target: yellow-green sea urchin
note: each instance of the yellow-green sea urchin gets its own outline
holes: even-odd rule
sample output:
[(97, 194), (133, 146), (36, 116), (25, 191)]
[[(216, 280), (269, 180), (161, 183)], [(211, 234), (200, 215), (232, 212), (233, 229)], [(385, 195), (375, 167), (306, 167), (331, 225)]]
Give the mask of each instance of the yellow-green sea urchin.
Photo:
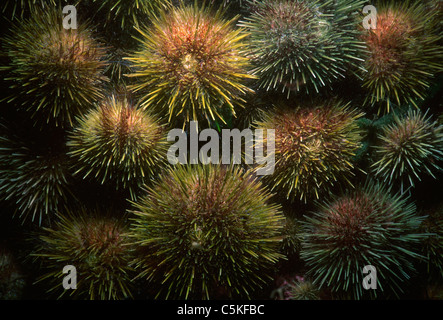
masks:
[(11, 83), (10, 87), (13, 93), (8, 101), (14, 100), (33, 115), (36, 121), (53, 122), (58, 125), (67, 126), (72, 125), (73, 118), (89, 107), (91, 103), (102, 97), (101, 85), (106, 79), (103, 75), (106, 65), (104, 61), (105, 50), (92, 36), (91, 32), (86, 24), (80, 22), (76, 29), (65, 29), (63, 25), (63, 18), (62, 9), (58, 7), (51, 7), (46, 10), (36, 9), (29, 19), (18, 21), (12, 28), (12, 32), (4, 40), (4, 49), (9, 60), (8, 64), (1, 68), (7, 72), (5, 78)]
[(223, 20), (223, 10), (214, 11), (207, 7), (198, 7), (196, 3), (194, 6), (183, 6), (175, 8), (170, 12), (162, 12), (153, 22), (153, 27), (138, 29), (141, 35), (140, 42), (141, 48), (128, 59), (134, 63), (135, 72), (127, 76), (136, 77), (136, 84), (130, 86), (133, 90), (142, 94), (142, 107), (156, 107), (169, 117), (169, 121), (181, 124), (186, 121), (194, 120), (208, 122), (223, 121), (223, 112), (235, 114), (234, 107), (243, 101), (241, 95), (251, 90), (245, 85), (245, 80), (253, 78), (248, 72), (249, 62), (243, 53), (245, 46), (243, 39), (247, 36), (233, 26), (234, 20)]
[(160, 297), (188, 299), (186, 298), (207, 299), (213, 298), (217, 291), (223, 292), (222, 297), (253, 297), (255, 289), (260, 288), (269, 278), (273, 265), (282, 255), (278, 253), (284, 219), (279, 210), (279, 206), (269, 202), (271, 195), (249, 172), (244, 173), (240, 168), (228, 167), (217, 165), (177, 166), (163, 177), (154, 187), (150, 188), (144, 197), (134, 204), (135, 219), (131, 229), (132, 236), (138, 247), (135, 265), (141, 276), (151, 280)]
[(87, 114), (79, 118), (78, 124), (71, 133), (67, 144), (70, 149), (69, 155), (75, 160), (74, 164), (75, 174), (96, 179), (103, 184), (112, 182), (119, 189), (128, 189), (134, 199), (138, 188), (154, 176), (166, 163), (167, 142), (164, 128), (157, 120), (155, 116), (137, 107), (126, 96), (120, 97), (112, 96), (99, 103), (97, 108), (92, 110)]

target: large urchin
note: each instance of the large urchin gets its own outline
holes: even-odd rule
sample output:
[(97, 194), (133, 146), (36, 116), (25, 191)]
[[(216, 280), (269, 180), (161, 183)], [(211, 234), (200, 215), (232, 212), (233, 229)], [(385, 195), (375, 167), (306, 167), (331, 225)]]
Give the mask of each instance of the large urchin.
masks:
[(54, 6), (45, 10), (36, 8), (29, 19), (21, 19), (14, 24), (10, 33), (4, 40), (4, 49), (9, 61), (2, 69), (6, 71), (5, 79), (9, 81), (12, 94), (7, 102), (15, 101), (32, 115), (37, 123), (44, 124), (49, 122), (62, 126), (71, 126), (75, 116), (80, 114), (90, 107), (90, 104), (103, 96), (102, 89), (102, 84), (107, 80), (103, 75), (106, 65), (104, 61), (105, 49), (92, 37), (92, 32), (85, 23), (79, 23), (76, 29), (64, 29), (63, 13)]
[[(415, 270), (413, 260), (420, 258), (419, 252), (420, 242), (425, 236), (417, 230), (424, 218), (416, 214), (415, 205), (408, 203), (408, 199), (401, 194), (392, 194), (388, 188), (368, 180), (365, 185), (356, 189), (318, 204), (318, 210), (305, 218), (306, 237), (302, 247), (301, 256), (309, 268), (308, 273), (314, 284), (322, 288), (329, 288), (336, 297), (356, 299), (367, 297), (386, 296), (400, 296)], [(368, 265), (375, 267), (377, 277), (375, 278), (377, 290), (363, 290), (364, 267)]]
[(234, 29), (234, 20), (225, 20), (221, 9), (215, 11), (208, 7), (198, 7), (196, 3), (194, 6), (183, 6), (175, 8), (170, 12), (163, 12), (153, 21), (153, 25), (148, 28), (144, 27), (138, 29), (140, 33), (140, 49), (128, 58), (133, 64), (135, 72), (127, 76), (135, 78), (135, 84), (129, 87), (142, 95), (142, 106), (148, 108), (155, 107), (168, 117), (170, 122), (178, 124), (192, 120), (201, 121), (205, 123), (224, 122), (225, 114), (235, 114), (235, 107), (244, 102), (242, 97), (244, 93), (252, 91), (247, 87), (245, 80), (253, 77), (248, 73), (249, 61), (244, 54), (245, 45), (243, 39), (247, 36), (238, 29)]
[(258, 87), (267, 90), (278, 90), (288, 94), (292, 91), (318, 92), (322, 87), (329, 86), (338, 79), (344, 78), (349, 70), (357, 68), (361, 60), (360, 53), (363, 47), (357, 36), (356, 21), (353, 17), (359, 8), (361, 1), (342, 1), (267, 0), (263, 1), (251, 1), (252, 14), (244, 19), (239, 25), (246, 28), (250, 35), (248, 39), (248, 53), (254, 64), (253, 73), (259, 77)]
[(102, 184), (112, 184), (117, 189), (129, 190), (132, 198), (136, 198), (138, 188), (155, 176), (166, 164), (167, 143), (165, 129), (155, 116), (139, 108), (125, 95), (113, 95), (103, 100), (92, 110), (78, 119), (78, 123), (70, 134), (67, 144), (69, 148), (69, 154), (74, 161), (73, 165), (74, 173), (84, 178), (92, 178)]
[(131, 231), (132, 236), (138, 247), (135, 265), (140, 277), (146, 277), (158, 291), (158, 297), (185, 299), (189, 298), (206, 299), (221, 297), (253, 297), (255, 290), (263, 286), (269, 278), (274, 265), (281, 256), (279, 250), (284, 219), (277, 205), (270, 203), (271, 194), (254, 178), (250, 171), (245, 173), (239, 168), (216, 165), (199, 165), (195, 166), (179, 166), (169, 172), (136, 203), (131, 211), (135, 216)]

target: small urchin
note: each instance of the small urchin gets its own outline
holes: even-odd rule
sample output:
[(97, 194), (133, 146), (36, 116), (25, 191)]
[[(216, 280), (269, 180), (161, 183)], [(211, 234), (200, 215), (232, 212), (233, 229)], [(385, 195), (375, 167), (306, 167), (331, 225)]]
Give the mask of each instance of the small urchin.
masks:
[(74, 174), (79, 175), (83, 178), (91, 177), (102, 184), (112, 183), (117, 189), (127, 189), (131, 193), (131, 197), (135, 198), (139, 187), (155, 176), (166, 164), (167, 143), (164, 125), (160, 124), (155, 116), (137, 107), (126, 94), (118, 95), (113, 95), (101, 101), (98, 106), (78, 119), (78, 123), (70, 134), (67, 144), (69, 148), (69, 154), (74, 160), (73, 164)]
[(210, 299), (218, 296), (229, 297), (250, 297), (269, 280), (275, 263), (283, 256), (279, 252), (284, 218), (279, 209), (279, 205), (270, 202), (271, 195), (253, 175), (251, 171), (244, 172), (240, 167), (215, 165), (176, 166), (163, 176), (154, 187), (148, 189), (145, 196), (135, 203), (132, 212), (135, 216), (131, 229), (131, 234), (137, 247), (136, 257), (134, 264), (139, 276), (148, 279), (158, 291), (158, 296), (176, 299)]
[[(424, 218), (416, 214), (415, 206), (403, 193), (391, 194), (391, 189), (369, 180), (364, 185), (338, 196), (334, 194), (330, 199), (318, 204), (318, 210), (305, 217), (305, 240), (302, 245), (301, 258), (305, 261), (308, 268), (307, 274), (318, 288), (329, 288), (334, 295), (341, 298), (360, 299), (365, 297), (390, 296), (400, 297), (415, 271), (414, 259), (422, 258), (419, 254), (420, 242), (426, 236), (418, 230)], [(377, 272), (376, 283), (377, 290), (364, 290), (362, 285), (365, 275), (363, 269), (367, 265), (375, 267)]]
[[(80, 299), (103, 300), (126, 299), (132, 297), (131, 291), (132, 287), (133, 270), (129, 265), (132, 258), (132, 249), (127, 233), (128, 224), (125, 215), (117, 217), (104, 210), (80, 208), (58, 216), (58, 220), (50, 227), (38, 230), (35, 236), (38, 240), (32, 255), (40, 266), (41, 276), (36, 280), (47, 286), (49, 292), (59, 293), (59, 298), (69, 296)], [(66, 265), (75, 267), (77, 278), (75, 289), (65, 290), (62, 285), (67, 274), (62, 271)]]
[[(310, 105), (301, 106), (297, 105), (293, 108), (285, 105), (263, 113), (261, 120), (256, 121), (255, 125), (257, 129), (275, 130), (275, 168), (272, 174), (263, 176), (262, 180), (274, 191), (290, 200), (298, 199), (306, 202), (313, 199), (317, 199), (338, 181), (350, 183), (349, 179), (352, 175), (354, 166), (352, 162), (357, 150), (360, 146), (361, 133), (356, 121), (364, 114), (342, 102), (330, 100), (332, 101), (314, 103)], [(268, 138), (265, 134), (262, 140), (256, 140), (257, 144), (268, 145)]]
[(135, 78), (135, 83), (129, 87), (133, 90), (141, 94), (142, 106), (148, 108), (158, 108), (171, 122), (181, 124), (190, 120), (209, 122), (219, 121), (224, 122), (223, 113), (235, 114), (235, 106), (241, 105), (245, 100), (241, 97), (247, 92), (251, 92), (246, 83), (247, 79), (254, 78), (249, 73), (249, 62), (244, 53), (245, 45), (243, 40), (246, 36), (241, 30), (234, 27), (235, 18), (230, 20), (223, 19), (223, 9), (214, 10), (210, 7), (199, 7), (196, 2), (193, 6), (182, 6), (174, 8), (171, 12), (162, 11), (153, 21), (149, 28), (143, 27), (137, 29), (140, 33), (140, 49), (127, 59), (133, 63), (134, 72), (127, 76)]
[(376, 150), (377, 161), (372, 165), (373, 173), (384, 181), (390, 184), (395, 181), (400, 183), (402, 191), (406, 188), (415, 186), (416, 181), (421, 181), (423, 176), (429, 175), (435, 178), (435, 173), (441, 171), (440, 163), (443, 158), (443, 125), (439, 125), (436, 121), (432, 122), (431, 118), (427, 116), (427, 112), (424, 113), (418, 110), (410, 110), (404, 115), (394, 115), (392, 123), (386, 126), (378, 136), (380, 141), (379, 145), (375, 146)]

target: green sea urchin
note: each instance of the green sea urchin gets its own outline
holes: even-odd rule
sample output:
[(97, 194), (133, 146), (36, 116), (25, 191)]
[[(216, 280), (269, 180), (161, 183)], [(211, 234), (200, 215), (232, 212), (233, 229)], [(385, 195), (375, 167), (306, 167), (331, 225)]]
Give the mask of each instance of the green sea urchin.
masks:
[(362, 1), (343, 1), (266, 0), (262, 1), (250, 1), (254, 8), (253, 13), (238, 25), (246, 28), (251, 35), (248, 39), (248, 52), (254, 63), (253, 71), (259, 78), (259, 87), (267, 90), (277, 89), (290, 94), (291, 90), (300, 91), (302, 88), (308, 92), (313, 89), (318, 92), (321, 87), (328, 86), (338, 78), (345, 78), (346, 69), (356, 68), (359, 61), (359, 56), (362, 45), (357, 37), (356, 22), (352, 17), (355, 11), (360, 8)]
[(153, 21), (153, 27), (138, 29), (141, 35), (141, 49), (128, 59), (134, 63), (135, 72), (127, 76), (136, 77), (137, 83), (129, 87), (142, 95), (142, 107), (158, 107), (164, 114), (169, 116), (169, 121), (181, 123), (192, 120), (210, 122), (215, 121), (224, 121), (222, 116), (223, 112), (229, 112), (235, 115), (234, 106), (242, 102), (242, 94), (251, 90), (244, 84), (246, 79), (253, 78), (248, 74), (249, 60), (243, 55), (244, 47), (243, 37), (247, 36), (233, 26), (234, 20), (223, 20), (223, 10), (214, 11), (207, 7), (199, 8), (196, 4), (192, 6), (174, 8), (171, 13), (163, 12)]
[(91, 32), (85, 24), (79, 23), (76, 29), (64, 29), (62, 11), (52, 7), (44, 11), (36, 9), (28, 20), (21, 20), (12, 27), (12, 32), (4, 40), (4, 48), (9, 60), (8, 65), (1, 68), (7, 71), (6, 79), (12, 82), (13, 94), (8, 101), (15, 100), (33, 115), (36, 120), (50, 122), (63, 126), (72, 124), (73, 117), (88, 108), (92, 102), (102, 97), (101, 84), (106, 79), (103, 75), (105, 67), (104, 57), (106, 51), (93, 38)]
[[(319, 205), (319, 209), (311, 216), (306, 216), (306, 238), (301, 251), (301, 257), (307, 262), (308, 274), (312, 279), (314, 284), (321, 288), (326, 287), (330, 288), (334, 294), (353, 299), (359, 299), (367, 295), (376, 296), (393, 294), (398, 296), (414, 271), (413, 259), (420, 257), (417, 252), (424, 234), (419, 233), (418, 229), (423, 219), (415, 213), (415, 206), (408, 203), (406, 198), (400, 194), (391, 195), (390, 190), (380, 185), (369, 181), (364, 186), (338, 197)], [(367, 265), (375, 266), (377, 273), (377, 290), (364, 291), (362, 283), (364, 278), (363, 269)]]
[(65, 211), (68, 201), (72, 200), (73, 194), (71, 191), (72, 177), (69, 169), (69, 161), (67, 156), (62, 153), (54, 153), (52, 152), (40, 153), (17, 142), (6, 137), (0, 137), (0, 198), (16, 205), (16, 210), (15, 214), (24, 220), (31, 218), (31, 221), (38, 220), (41, 225), (44, 219), (52, 220), (55, 211)]
[[(260, 129), (275, 129), (275, 172), (262, 178), (272, 189), (277, 191), (287, 198), (293, 200), (297, 198), (304, 201), (314, 198), (318, 199), (320, 194), (327, 191), (336, 181), (347, 181), (353, 168), (352, 158), (359, 147), (361, 137), (356, 120), (363, 115), (340, 102), (325, 102), (327, 103), (316, 104), (312, 107), (281, 108), (264, 113), (263, 120), (256, 123), (256, 127)], [(267, 146), (266, 135), (263, 141), (256, 141)]]
[(376, 176), (380, 177), (386, 182), (400, 181), (402, 191), (405, 187), (414, 186), (414, 181), (421, 180), (422, 175), (430, 175), (435, 178), (434, 172), (443, 170), (439, 167), (439, 163), (443, 158), (443, 125), (440, 125), (436, 122), (432, 122), (430, 118), (426, 118), (426, 114), (416, 110), (415, 111), (409, 110), (407, 114), (403, 116), (394, 115), (394, 120), (392, 124), (386, 126), (383, 131), (379, 136), (380, 141), (380, 145), (376, 147), (376, 152), (378, 159), (372, 166)]
[(166, 163), (167, 142), (165, 131), (154, 116), (132, 104), (127, 96), (119, 97), (113, 96), (102, 101), (97, 108), (78, 119), (78, 124), (70, 135), (67, 145), (70, 149), (69, 155), (74, 159), (75, 174), (81, 174), (83, 178), (92, 177), (96, 179), (102, 184), (111, 182), (119, 189), (128, 189), (133, 199), (135, 197), (137, 188), (154, 176)]
[(281, 256), (278, 252), (283, 222), (283, 217), (279, 211), (279, 206), (269, 203), (270, 195), (252, 175), (250, 170), (245, 173), (239, 168), (210, 165), (179, 166), (166, 175), (138, 202), (134, 204), (136, 218), (131, 230), (132, 235), (139, 248), (136, 261), (136, 267), (141, 275), (159, 286), (159, 295), (163, 295), (167, 298), (197, 298), (210, 299), (218, 289), (225, 292), (225, 297), (251, 297), (254, 290), (263, 285), (269, 277), (269, 272), (274, 264)]
[[(68, 294), (81, 299), (97, 299), (104, 300), (128, 298), (132, 296), (131, 289), (132, 269), (129, 265), (132, 258), (132, 250), (127, 235), (127, 225), (124, 217), (115, 218), (99, 212), (84, 209), (64, 215), (60, 215), (58, 220), (53, 227), (39, 231), (39, 241), (33, 254), (45, 273), (37, 280), (46, 282), (50, 287), (49, 291), (56, 291), (62, 297)], [(77, 275), (76, 289), (65, 290), (62, 285), (63, 278), (68, 276), (62, 272), (66, 264), (75, 267)]]
[(371, 94), (367, 96), (371, 104), (383, 105), (384, 109), (389, 112), (392, 104), (402, 105), (409, 103), (417, 106), (417, 100), (423, 100), (432, 77), (443, 70), (443, 51), (441, 47), (441, 35), (438, 30), (435, 10), (428, 10), (425, 5), (418, 1), (413, 2), (409, 1), (393, 2), (385, 3), (377, 2), (377, 24), (376, 29), (369, 29), (364, 32), (362, 37), (369, 50), (369, 54), (365, 61), (365, 68), (368, 72), (363, 73), (363, 85)]

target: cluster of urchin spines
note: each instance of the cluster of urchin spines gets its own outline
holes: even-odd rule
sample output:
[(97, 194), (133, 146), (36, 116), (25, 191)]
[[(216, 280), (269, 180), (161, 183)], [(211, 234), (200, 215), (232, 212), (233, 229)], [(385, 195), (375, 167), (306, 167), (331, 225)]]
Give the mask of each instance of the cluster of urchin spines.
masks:
[(7, 99), (9, 103), (13, 101), (31, 114), (35, 121), (44, 121), (43, 124), (53, 124), (65, 127), (71, 126), (75, 117), (88, 108), (90, 104), (103, 97), (103, 85), (108, 79), (103, 75), (106, 65), (105, 59), (106, 50), (93, 36), (89, 26), (84, 23), (79, 23), (76, 29), (64, 29), (62, 10), (58, 7), (52, 7), (46, 10), (35, 7), (30, 18), (17, 21), (4, 41), (4, 45), (9, 61), (2, 69), (6, 74), (5, 79), (11, 83), (10, 87), (13, 91), (13, 95)]
[[(364, 185), (318, 204), (318, 210), (311, 215), (305, 217), (305, 234), (306, 238), (301, 252), (301, 256), (308, 266), (308, 274), (316, 285), (330, 289), (333, 294), (340, 298), (361, 299), (368, 295), (373, 298), (379, 296), (400, 296), (407, 282), (416, 271), (414, 262), (423, 257), (419, 253), (420, 242), (427, 236), (418, 229), (424, 218), (416, 213), (416, 206), (403, 194), (397, 193), (393, 194), (390, 189), (369, 179)], [(365, 265), (375, 266), (378, 273), (377, 286), (381, 292), (367, 292), (362, 289), (363, 274), (362, 270)]]
[(156, 116), (140, 108), (132, 102), (129, 95), (123, 94), (108, 97), (98, 103), (96, 107), (80, 118), (70, 135), (67, 144), (69, 148), (69, 154), (74, 161), (73, 171), (84, 178), (90, 177), (102, 184), (113, 183), (117, 189), (128, 189), (132, 198), (135, 198), (139, 188), (153, 178), (162, 167), (166, 166), (166, 154), (168, 145), (164, 126), (159, 121)]
[(395, 114), (392, 123), (385, 126), (382, 133), (378, 134), (379, 140), (379, 144), (375, 146), (376, 149), (377, 161), (372, 164), (372, 170), (375, 176), (390, 184), (394, 182), (400, 182), (401, 190), (405, 190), (409, 187), (414, 187), (416, 182), (421, 180), (425, 175), (429, 175), (435, 178), (435, 173), (441, 172), (441, 164), (443, 157), (443, 125), (439, 125), (436, 121), (432, 122), (431, 117), (427, 117), (427, 112), (424, 113), (419, 110), (415, 110), (409, 109), (406, 114), (400, 115)]
[[(123, 30), (132, 31), (133, 27), (138, 26), (142, 23), (146, 23), (151, 17), (155, 16), (158, 11), (170, 8), (171, 5), (170, 0), (92, 0), (92, 3), (96, 5), (99, 12), (105, 12), (106, 14), (105, 27), (112, 27), (114, 24)], [(80, 0), (81, 4), (82, 0)]]
[(35, 222), (39, 225), (45, 225), (53, 219), (55, 211), (65, 211), (69, 202), (74, 200), (75, 196), (72, 191), (73, 179), (70, 169), (70, 161), (64, 153), (39, 148), (33, 144), (27, 144), (18, 136), (9, 129), (4, 129), (3, 125), (0, 140), (0, 200), (16, 206), (14, 215), (21, 219), (23, 223), (28, 221)]
[(254, 77), (249, 73), (249, 61), (244, 53), (246, 34), (233, 26), (235, 19), (225, 20), (222, 9), (215, 10), (211, 7), (200, 6), (196, 4), (189, 6), (182, 5), (168, 12), (162, 11), (160, 15), (153, 20), (150, 28), (142, 27), (138, 30), (140, 34), (140, 49), (127, 59), (133, 63), (135, 72), (127, 76), (136, 78), (136, 83), (130, 86), (131, 90), (141, 93), (141, 105), (147, 108), (156, 108), (168, 117), (168, 121), (175, 124), (181, 124), (193, 120), (202, 121), (206, 123), (224, 122), (223, 113), (228, 112), (235, 115), (235, 108), (244, 102), (243, 95), (252, 90), (246, 85), (247, 80)]
[(376, 19), (376, 28), (364, 30), (361, 37), (368, 50), (364, 64), (365, 71), (362, 75), (362, 86), (367, 89), (367, 95), (366, 102), (372, 105), (377, 105), (386, 112), (390, 112), (393, 107), (408, 104), (418, 107), (429, 89), (431, 81), (435, 75), (443, 71), (443, 51), (440, 44), (442, 37), (441, 31), (437, 26), (438, 20), (436, 16), (438, 11), (429, 9), (420, 1), (390, 1), (383, 3), (379, 1), (375, 6), (377, 10)]
[(288, 97), (291, 91), (319, 92), (320, 88), (329, 86), (338, 79), (346, 77), (346, 69), (357, 69), (362, 60), (361, 55), (363, 44), (357, 37), (356, 20), (349, 18), (356, 13), (362, 1), (317, 1), (283, 0), (271, 1), (251, 1), (251, 5), (254, 9), (251, 15), (245, 18), (239, 25), (246, 28), (250, 35), (248, 39), (248, 53), (254, 64), (253, 73), (258, 76), (258, 87), (268, 90), (287, 92)]
[[(79, 208), (63, 214), (58, 214), (58, 220), (50, 227), (44, 228), (36, 236), (38, 240), (32, 255), (40, 265), (40, 276), (37, 281), (45, 282), (49, 288), (48, 292), (55, 292), (59, 298), (69, 295), (78, 299), (105, 300), (126, 299), (132, 297), (132, 289), (133, 269), (130, 265), (133, 258), (133, 249), (127, 233), (129, 226), (125, 215), (117, 216), (101, 209), (95, 209)], [(74, 289), (64, 289), (62, 284), (66, 275), (63, 271), (66, 264), (75, 267), (75, 272), (79, 275)]]
[(284, 218), (280, 213), (278, 205), (270, 203), (271, 194), (253, 177), (251, 171), (245, 172), (239, 168), (211, 165), (178, 166), (167, 174), (138, 201), (134, 205), (132, 212), (135, 216), (131, 230), (131, 234), (139, 248), (135, 262), (135, 266), (140, 276), (152, 281), (153, 285), (159, 285), (158, 295), (168, 298), (189, 298), (210, 299), (220, 289), (225, 292), (224, 297), (249, 297), (269, 279), (274, 264), (283, 256), (278, 252)]
[[(353, 172), (354, 167), (352, 163), (356, 150), (360, 147), (361, 133), (356, 121), (363, 114), (341, 102), (332, 100), (325, 103), (315, 103), (310, 105), (293, 108), (278, 108), (263, 113), (263, 118), (254, 125), (260, 129), (275, 129), (275, 169), (273, 174), (262, 177), (272, 190), (279, 191), (288, 199), (293, 200), (299, 199), (305, 202), (308, 200), (317, 199), (332, 186), (339, 181), (351, 183), (349, 179)], [(265, 138), (257, 143), (265, 142), (267, 138)]]

